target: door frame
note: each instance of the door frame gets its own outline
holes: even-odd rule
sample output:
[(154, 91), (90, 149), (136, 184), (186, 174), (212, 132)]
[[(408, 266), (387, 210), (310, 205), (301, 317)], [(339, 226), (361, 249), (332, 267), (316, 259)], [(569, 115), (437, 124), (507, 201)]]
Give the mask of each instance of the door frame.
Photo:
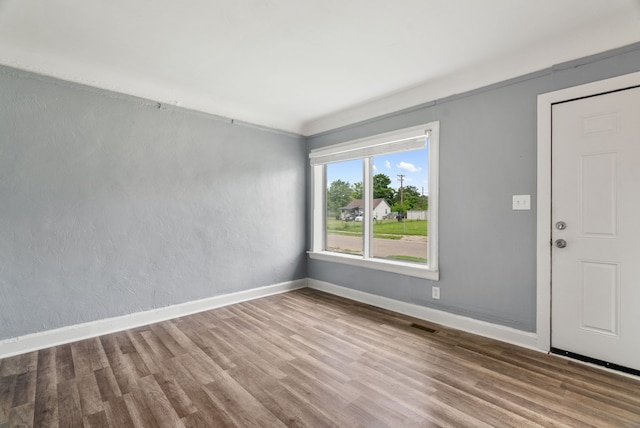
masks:
[(556, 103), (605, 93), (636, 86), (640, 86), (640, 72), (637, 72), (538, 95), (537, 100), (537, 235), (536, 239), (537, 253), (537, 307), (536, 311), (537, 317), (536, 328), (538, 349), (549, 352), (551, 348), (551, 219), (551, 155), (552, 133), (552, 105)]

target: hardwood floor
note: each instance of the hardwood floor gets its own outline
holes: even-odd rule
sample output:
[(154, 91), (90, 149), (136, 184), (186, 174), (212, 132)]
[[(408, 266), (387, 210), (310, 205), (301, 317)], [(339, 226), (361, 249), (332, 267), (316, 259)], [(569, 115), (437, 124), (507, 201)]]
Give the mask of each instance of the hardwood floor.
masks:
[(428, 323), (309, 289), (301, 289), (165, 322), (0, 360), (0, 427), (35, 426), (138, 427), (228, 427), (528, 427), (545, 426), (592, 427), (640, 427), (640, 380), (619, 376), (562, 359)]

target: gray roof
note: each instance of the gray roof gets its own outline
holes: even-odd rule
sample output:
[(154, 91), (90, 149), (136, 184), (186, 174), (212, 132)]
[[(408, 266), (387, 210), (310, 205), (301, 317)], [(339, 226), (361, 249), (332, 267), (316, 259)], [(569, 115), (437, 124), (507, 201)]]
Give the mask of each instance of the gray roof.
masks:
[[(361, 199), (354, 199), (346, 206), (341, 208), (341, 210), (350, 210), (358, 208), (358, 209), (362, 209), (363, 207), (363, 200)], [(380, 203), (384, 201), (386, 202), (384, 198), (376, 198), (374, 199), (373, 200), (373, 209), (377, 208), (377, 207)]]

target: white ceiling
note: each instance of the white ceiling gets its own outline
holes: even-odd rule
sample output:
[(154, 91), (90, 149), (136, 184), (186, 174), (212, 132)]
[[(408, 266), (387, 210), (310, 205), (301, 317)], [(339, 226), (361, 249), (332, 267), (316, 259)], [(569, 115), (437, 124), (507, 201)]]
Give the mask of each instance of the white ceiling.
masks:
[(640, 41), (640, 0), (200, 0), (0, 0), (0, 64), (257, 124), (309, 135), (534, 71), (562, 62)]

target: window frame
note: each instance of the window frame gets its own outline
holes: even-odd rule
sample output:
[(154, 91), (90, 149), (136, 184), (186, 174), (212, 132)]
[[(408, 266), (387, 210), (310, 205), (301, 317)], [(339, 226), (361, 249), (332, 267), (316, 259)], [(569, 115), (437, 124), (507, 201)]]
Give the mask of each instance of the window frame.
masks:
[[(439, 277), (438, 258), (438, 217), (439, 139), (439, 120), (429, 123), (312, 150), (309, 155), (311, 167), (312, 215), (312, 225), (310, 258), (395, 273), (437, 281)], [(413, 144), (409, 141), (426, 137), (428, 141), (429, 163), (429, 172), (428, 193), (429, 197), (428, 222), (429, 227), (428, 242), (428, 264), (422, 264), (378, 258), (374, 258), (371, 253), (373, 234), (373, 217), (371, 209), (372, 197), (373, 157), (381, 154), (392, 153), (394, 147)], [(325, 250), (326, 232), (326, 164), (349, 158), (350, 155), (363, 160), (363, 207), (364, 211), (363, 232), (364, 244), (363, 255), (352, 255)], [(324, 163), (318, 159), (331, 159)]]

